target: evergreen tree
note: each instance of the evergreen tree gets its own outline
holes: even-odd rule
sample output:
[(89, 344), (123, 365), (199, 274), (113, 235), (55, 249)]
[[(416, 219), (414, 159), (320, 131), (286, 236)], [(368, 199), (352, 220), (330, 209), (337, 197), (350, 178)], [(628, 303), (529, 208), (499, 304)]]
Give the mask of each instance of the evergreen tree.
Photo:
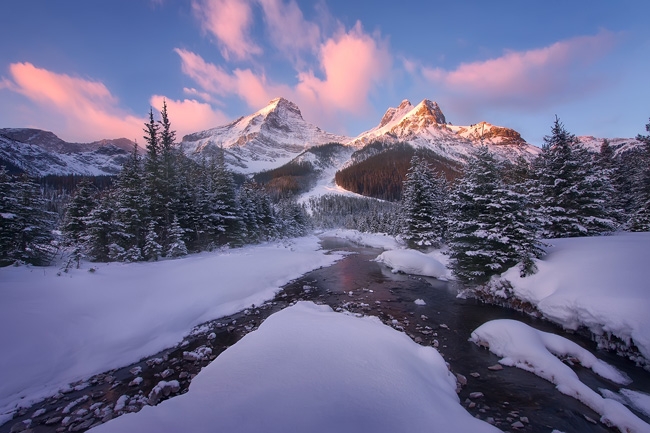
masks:
[(87, 236), (86, 247), (89, 258), (94, 261), (106, 262), (110, 260), (110, 257), (115, 255), (115, 247), (109, 248), (113, 243), (113, 235), (116, 231), (116, 225), (113, 219), (113, 213), (115, 206), (115, 201), (113, 195), (113, 191), (108, 191), (99, 201), (96, 207), (90, 213), (86, 221)]
[(145, 243), (142, 251), (144, 260), (150, 260), (157, 261), (161, 254), (163, 249), (158, 240), (158, 236), (156, 228), (156, 222), (152, 220), (148, 225), (145, 239)]
[(551, 135), (544, 138), (544, 145), (540, 154), (533, 163), (533, 174), (535, 181), (535, 188), (531, 192), (536, 200), (535, 204), (542, 235), (549, 238), (593, 235), (611, 231), (616, 227), (609, 210), (603, 183), (592, 159), (585, 148), (580, 145), (578, 139), (567, 131), (556, 116)]
[(438, 248), (444, 241), (447, 220), (446, 211), (447, 187), (446, 179), (442, 173), (434, 174), (425, 159), (416, 154), (411, 158), (411, 165), (407, 173), (403, 188), (402, 199), (402, 214), (403, 236), (408, 242), (411, 248), (433, 247)]
[(458, 280), (468, 284), (482, 284), (487, 282), (491, 276), (499, 274), (520, 262), (521, 275), (529, 275), (535, 271), (533, 258), (540, 257), (542, 252), (531, 223), (524, 195), (517, 192), (503, 181), (499, 165), (494, 156), (485, 146), (480, 146), (472, 156), (468, 162), (463, 176), (458, 180), (450, 195), (449, 247), (452, 269)]
[[(650, 231), (650, 135), (639, 135), (635, 138), (642, 143), (643, 147), (640, 153), (640, 162), (634, 182), (634, 202), (632, 214), (628, 224), (630, 231)], [(645, 127), (646, 131), (650, 133), (650, 121)]]
[(162, 166), (160, 134), (160, 125), (154, 120), (153, 109), (150, 107), (149, 120), (145, 125), (144, 131), (145, 133), (144, 137), (146, 144), (146, 154), (144, 160), (144, 184), (146, 195), (148, 199), (148, 218), (156, 223), (157, 228), (164, 225), (164, 220), (165, 206), (163, 194), (162, 173)]
[(86, 178), (79, 183), (71, 199), (65, 209), (65, 215), (61, 229), (66, 245), (72, 247), (71, 259), (76, 262), (78, 269), (85, 244), (88, 238), (88, 232), (87, 221), (90, 214), (97, 204), (95, 197), (97, 191), (92, 182)]
[(171, 129), (171, 123), (168, 116), (166, 101), (163, 101), (163, 107), (161, 113), (161, 120), (158, 122), (160, 127), (161, 163), (161, 179), (160, 184), (162, 189), (163, 217), (162, 217), (164, 229), (162, 238), (164, 247), (168, 248), (171, 241), (167, 239), (168, 233), (171, 229), (172, 215), (176, 214), (179, 210), (178, 183), (176, 167), (176, 159), (178, 156), (174, 148), (174, 144), (176, 132)]
[(169, 237), (169, 243), (165, 252), (165, 256), (170, 257), (178, 257), (183, 256), (188, 254), (187, 248), (183, 239), (184, 235), (184, 230), (180, 225), (177, 217), (175, 215), (170, 226)]
[(52, 244), (53, 238), (52, 232), (56, 216), (54, 213), (46, 210), (47, 203), (37, 183), (25, 175), (18, 179), (12, 179), (3, 167), (0, 170), (0, 190), (3, 194), (0, 203), (0, 265), (5, 265), (17, 262), (23, 262), (35, 265), (46, 265), (54, 255), (55, 249)]

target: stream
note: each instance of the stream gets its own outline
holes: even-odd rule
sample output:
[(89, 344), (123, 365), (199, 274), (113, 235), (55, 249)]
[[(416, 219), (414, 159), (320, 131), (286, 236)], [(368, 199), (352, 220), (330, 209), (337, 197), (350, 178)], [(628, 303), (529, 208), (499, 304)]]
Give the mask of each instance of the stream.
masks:
[[(472, 331), (489, 320), (504, 318), (519, 320), (541, 330), (561, 335), (575, 342), (627, 374), (634, 381), (626, 388), (648, 393), (650, 389), (650, 373), (615, 354), (599, 350), (589, 338), (565, 331), (552, 323), (504, 308), (482, 304), (475, 300), (458, 298), (452, 284), (431, 278), (392, 273), (386, 266), (373, 261), (383, 250), (375, 248), (361, 247), (343, 239), (326, 237), (322, 242), (323, 250), (345, 252), (346, 256), (331, 266), (312, 271), (286, 285), (272, 300), (230, 316), (221, 318), (202, 325), (177, 346), (125, 367), (92, 377), (66, 391), (22, 411), (12, 420), (0, 427), (0, 433), (11, 432), (23, 421), (30, 420), (29, 431), (39, 433), (84, 431), (123, 413), (139, 411), (146, 403), (152, 389), (162, 378), (166, 381), (177, 380), (181, 388), (172, 394), (187, 392), (192, 378), (207, 364), (249, 332), (254, 331), (266, 317), (300, 300), (307, 300), (331, 306), (335, 310), (377, 316), (386, 324), (406, 333), (417, 343), (437, 347), (454, 374), (464, 376), (467, 382), (459, 391), (460, 402), (472, 415), (492, 423), (504, 431), (539, 432), (549, 433), (555, 429), (565, 433), (594, 432), (610, 433), (615, 431), (598, 422), (599, 415), (576, 400), (557, 391), (554, 385), (528, 372), (512, 367), (498, 367), (498, 357), (468, 341)], [(573, 367), (581, 380), (593, 389), (605, 388), (617, 392), (620, 387), (579, 366)], [(212, 352), (203, 359), (186, 359), (183, 353), (207, 346)], [(120, 411), (114, 408), (117, 400), (126, 395), (131, 396)], [(137, 385), (133, 385), (134, 370), (142, 378)], [(471, 399), (469, 394), (481, 392), (483, 397)], [(425, 305), (415, 304), (416, 299), (424, 300)], [(648, 417), (635, 413), (648, 423)], [(75, 401), (74, 409), (66, 410)]]

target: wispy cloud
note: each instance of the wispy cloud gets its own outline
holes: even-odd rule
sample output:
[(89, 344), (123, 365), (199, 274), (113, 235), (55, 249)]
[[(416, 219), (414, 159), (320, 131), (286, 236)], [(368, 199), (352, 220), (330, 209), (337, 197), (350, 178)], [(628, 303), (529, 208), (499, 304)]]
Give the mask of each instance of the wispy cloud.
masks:
[(166, 101), (169, 117), (172, 123), (172, 127), (176, 131), (177, 139), (180, 140), (185, 135), (210, 128), (227, 123), (229, 117), (220, 111), (214, 110), (210, 104), (200, 102), (192, 99), (176, 100), (170, 99), (160, 95), (155, 95), (151, 97), (150, 104), (159, 111), (162, 109), (163, 101)]
[(286, 3), (282, 0), (258, 0), (261, 6), (268, 29), (268, 33), (271, 39), (272, 44), (294, 62), (300, 64), (300, 55), (304, 52), (317, 52), (321, 39), (321, 32), (319, 26), (315, 23), (306, 20), (301, 10), (294, 0), (290, 0)]
[[(423, 77), (443, 91), (457, 98), (457, 102), (465, 98), (474, 105), (489, 104), (500, 106), (533, 108), (546, 106), (554, 102), (571, 99), (599, 85), (599, 77), (595, 76), (590, 69), (593, 63), (604, 57), (616, 43), (617, 36), (610, 32), (602, 31), (596, 35), (578, 37), (555, 43), (546, 47), (524, 51), (508, 51), (498, 58), (462, 64), (452, 71), (440, 68), (422, 67), (420, 71)], [(413, 70), (411, 63), (407, 69)]]
[(262, 53), (262, 49), (252, 41), (249, 32), (253, 19), (251, 2), (246, 0), (192, 0), (192, 9), (203, 30), (215, 37), (222, 54), (226, 60), (245, 60)]
[(342, 31), (317, 46), (318, 62), (315, 69), (297, 70), (297, 82), (293, 85), (270, 82), (263, 72), (256, 72), (251, 69), (236, 69), (229, 73), (223, 68), (206, 61), (199, 55), (184, 49), (175, 50), (181, 59), (182, 71), (194, 80), (201, 90), (219, 97), (236, 96), (242, 99), (253, 109), (259, 109), (274, 97), (283, 96), (296, 102), (307, 116), (327, 123), (342, 112), (355, 115), (363, 115), (368, 108), (368, 100), (373, 90), (389, 77), (392, 64), (392, 57), (386, 44), (377, 36), (366, 34), (359, 22), (348, 32)]
[(62, 119), (65, 123), (58, 126), (57, 131), (68, 139), (77, 140), (96, 140), (100, 137), (112, 137), (121, 136), (133, 139), (140, 136), (144, 119), (129, 114), (118, 107), (118, 100), (110, 92), (103, 83), (64, 74), (60, 74), (36, 67), (30, 63), (13, 63), (9, 67), (10, 76), (8, 88), (24, 96), (34, 103), (39, 109), (51, 112), (53, 118)]
[[(9, 66), (10, 78), (4, 78), (0, 87), (24, 96), (33, 104), (24, 108), (26, 124), (30, 124), (33, 118), (44, 119), (41, 128), (52, 129), (64, 139), (71, 141), (93, 141), (103, 138), (125, 137), (134, 140), (141, 141), (143, 125), (145, 121), (145, 116), (135, 116), (120, 107), (119, 101), (102, 82), (57, 73), (37, 67), (30, 63), (14, 63)], [(190, 99), (178, 101), (167, 98), (168, 108), (172, 125), (177, 131), (179, 136), (225, 123), (228, 119), (224, 113), (213, 109), (211, 105)], [(156, 95), (151, 98), (151, 104), (159, 111), (162, 107), (163, 96)]]

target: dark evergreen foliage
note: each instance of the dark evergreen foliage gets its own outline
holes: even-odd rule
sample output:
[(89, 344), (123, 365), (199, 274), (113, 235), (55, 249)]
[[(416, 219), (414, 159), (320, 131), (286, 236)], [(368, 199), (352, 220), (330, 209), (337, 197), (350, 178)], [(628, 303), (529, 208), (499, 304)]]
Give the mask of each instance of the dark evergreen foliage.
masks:
[(574, 135), (568, 132), (556, 116), (551, 135), (545, 137), (542, 151), (533, 164), (533, 194), (535, 201), (537, 219), (544, 237), (550, 238), (594, 235), (614, 231), (615, 225), (607, 199), (607, 178), (598, 170), (595, 161)]
[(449, 239), (448, 244), (453, 272), (460, 281), (472, 285), (484, 284), (494, 275), (500, 274), (517, 263), (521, 264), (521, 275), (528, 275), (535, 271), (534, 258), (541, 256), (542, 251), (534, 229), (531, 225), (525, 195), (516, 192), (516, 188), (505, 183), (500, 165), (486, 147), (481, 146), (469, 160), (463, 175), (456, 183), (450, 195), (449, 203), (451, 214), (449, 222)]
[(39, 185), (35, 180), (23, 175), (17, 178), (10, 176), (4, 167), (0, 167), (0, 266), (5, 266), (16, 262), (37, 265), (47, 265), (52, 258), (56, 250), (52, 244), (53, 238), (52, 231), (55, 225), (56, 215), (46, 210), (46, 203)]
[[(415, 150), (411, 145), (404, 143), (388, 144), (380, 142), (372, 142), (352, 155), (353, 164), (337, 172), (334, 179), (338, 185), (350, 191), (366, 196), (396, 202), (401, 200), (403, 184)], [(422, 158), (426, 160), (432, 168), (444, 173), (447, 180), (451, 180), (458, 176), (460, 168), (457, 163), (449, 161), (430, 151), (420, 150)]]
[(425, 159), (416, 154), (412, 159), (404, 184), (401, 205), (401, 222), (403, 229), (402, 233), (405, 240), (407, 240), (411, 248), (422, 248), (431, 247), (438, 248), (444, 243), (447, 227), (447, 205), (448, 187), (447, 182), (443, 174), (434, 172)]

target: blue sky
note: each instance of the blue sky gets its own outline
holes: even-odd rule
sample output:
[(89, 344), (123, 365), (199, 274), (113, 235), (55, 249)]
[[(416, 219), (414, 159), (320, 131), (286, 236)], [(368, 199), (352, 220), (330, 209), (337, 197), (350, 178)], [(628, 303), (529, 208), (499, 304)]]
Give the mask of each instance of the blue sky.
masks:
[(259, 109), (274, 97), (283, 96), (299, 105), (305, 119), (329, 131), (354, 136), (378, 124), (386, 109), (408, 99), (415, 104), (425, 98), (438, 101), (448, 121), (460, 126), (484, 121), (518, 130), (530, 143), (540, 145), (556, 114), (573, 134), (606, 137), (631, 137), (643, 131), (650, 115), (650, 3), (644, 0), (594, 1), (358, 1), (323, 0), (315, 2), (291, 0), (65, 0), (20, 0), (1, 3), (0, 41), (0, 127), (34, 127), (50, 130), (69, 142), (121, 137), (141, 140), (141, 128), (150, 106), (159, 109), (166, 98), (171, 120), (180, 135), (218, 126)]

